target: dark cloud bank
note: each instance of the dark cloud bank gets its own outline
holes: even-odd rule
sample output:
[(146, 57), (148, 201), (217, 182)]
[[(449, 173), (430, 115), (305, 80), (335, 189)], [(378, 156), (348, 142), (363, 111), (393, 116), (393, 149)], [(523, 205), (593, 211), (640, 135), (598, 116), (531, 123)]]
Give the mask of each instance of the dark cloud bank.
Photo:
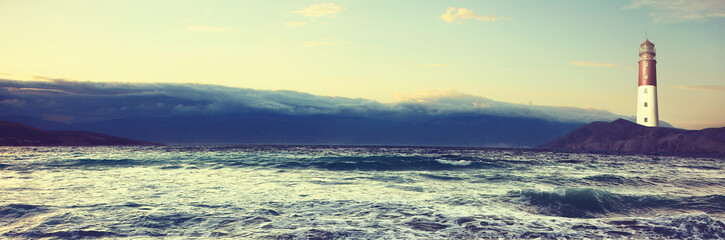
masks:
[(418, 97), (392, 104), (386, 104), (364, 99), (319, 96), (293, 91), (267, 91), (198, 84), (170, 84), (166, 83), (144, 84), (81, 82), (60, 80), (46, 81), (17, 81), (0, 79), (0, 119), (24, 122), (41, 128), (91, 131), (148, 141), (169, 143), (270, 144), (352, 144), (409, 145), (501, 146), (520, 147), (542, 144), (591, 121), (611, 121), (621, 116), (600, 110), (559, 107), (535, 106), (505, 103), (460, 93), (450, 92)]

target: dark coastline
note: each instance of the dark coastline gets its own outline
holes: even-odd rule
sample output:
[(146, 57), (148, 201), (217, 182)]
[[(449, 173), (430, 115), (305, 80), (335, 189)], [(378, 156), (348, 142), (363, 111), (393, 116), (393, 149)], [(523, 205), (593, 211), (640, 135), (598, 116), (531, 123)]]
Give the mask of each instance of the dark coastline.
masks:
[(0, 146), (105, 146), (128, 145), (164, 145), (162, 144), (112, 136), (98, 133), (83, 131), (62, 131), (44, 130), (20, 123), (7, 121), (0, 121)]
[(725, 128), (710, 128), (699, 130), (689, 130), (661, 127), (646, 127), (623, 119), (619, 119), (610, 123), (602, 122), (594, 122), (583, 126), (567, 134), (537, 148), (542, 149), (579, 152), (626, 153), (671, 154), (688, 154), (721, 155), (725, 154)]
[[(530, 148), (490, 147), (483, 147), (447, 145), (374, 144), (287, 144), (265, 143), (241, 144), (212, 144), (207, 146), (219, 147), (232, 146), (244, 146), (256, 148), (277, 147), (304, 147), (368, 148), (431, 148), (468, 150), (473, 149), (494, 149), (516, 151), (545, 151), (561, 153), (592, 153), (616, 155), (636, 155), (643, 154), (655, 156), (708, 157), (720, 157), (725, 156), (725, 128), (712, 128), (700, 130), (687, 130), (661, 127), (657, 128), (644, 127), (623, 119), (619, 119), (611, 123), (601, 122), (596, 122), (585, 125), (548, 143)], [(85, 131), (63, 131), (45, 130), (21, 123), (0, 120), (0, 146), (94, 146), (141, 145), (158, 146), (163, 144), (125, 138)]]

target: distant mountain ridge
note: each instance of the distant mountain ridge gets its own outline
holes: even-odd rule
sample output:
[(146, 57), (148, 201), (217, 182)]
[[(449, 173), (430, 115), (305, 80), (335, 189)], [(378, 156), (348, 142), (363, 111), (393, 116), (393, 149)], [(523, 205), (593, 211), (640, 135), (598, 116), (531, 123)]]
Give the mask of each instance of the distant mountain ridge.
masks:
[(609, 121), (623, 117), (604, 110), (508, 103), (454, 91), (430, 91), (402, 96), (395, 102), (385, 103), (359, 98), (320, 96), (302, 92), (262, 90), (203, 84), (81, 82), (64, 80), (44, 81), (20, 81), (0, 79), (0, 119), (25, 123), (44, 129), (91, 131), (121, 137), (173, 144), (302, 144), (327, 145), (461, 146), (480, 147), (530, 147), (548, 142), (584, 124), (594, 121)]
[(153, 143), (130, 139), (90, 132), (82, 131), (60, 131), (44, 130), (20, 123), (0, 120), (0, 146), (90, 146), (113, 145), (161, 145)]
[(539, 146), (537, 148), (575, 151), (608, 151), (654, 153), (716, 153), (720, 154), (725, 153), (725, 128), (711, 128), (699, 130), (689, 130), (661, 127), (646, 127), (621, 118), (610, 123), (604, 122), (594, 122), (583, 126), (546, 144)]
[(460, 146), (483, 147), (532, 147), (549, 141), (582, 125), (582, 123), (567, 123), (548, 121), (544, 119), (464, 114), (398, 120), (376, 119), (355, 116), (323, 115), (294, 115), (265, 112), (213, 115), (188, 115), (184, 116), (127, 118), (85, 123), (64, 124), (26, 118), (7, 119), (31, 123), (43, 128), (59, 130), (82, 130), (153, 142), (162, 142), (170, 144), (302, 144), (325, 145), (388, 145), (411, 146)]

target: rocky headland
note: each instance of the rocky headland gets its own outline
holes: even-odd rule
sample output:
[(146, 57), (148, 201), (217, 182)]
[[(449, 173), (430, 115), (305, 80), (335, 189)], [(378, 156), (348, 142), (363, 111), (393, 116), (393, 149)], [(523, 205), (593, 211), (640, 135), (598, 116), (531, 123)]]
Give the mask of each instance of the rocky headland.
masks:
[(607, 152), (629, 152), (652, 153), (712, 153), (721, 154), (725, 153), (725, 128), (710, 128), (699, 130), (689, 130), (661, 127), (646, 127), (621, 118), (610, 123), (604, 122), (594, 122), (583, 126), (546, 144), (537, 147), (539, 148), (572, 151)]

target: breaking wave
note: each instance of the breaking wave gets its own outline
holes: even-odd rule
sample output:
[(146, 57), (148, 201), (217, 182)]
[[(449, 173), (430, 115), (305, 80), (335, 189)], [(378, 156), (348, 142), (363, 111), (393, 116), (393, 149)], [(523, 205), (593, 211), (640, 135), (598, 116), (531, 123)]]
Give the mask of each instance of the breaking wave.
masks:
[(656, 196), (643, 196), (619, 194), (592, 188), (563, 188), (552, 191), (528, 190), (515, 191), (509, 192), (511, 196), (518, 197), (529, 205), (534, 206), (533, 212), (547, 215), (577, 218), (593, 218), (609, 214), (625, 214), (661, 210), (696, 210), (711, 214), (720, 214), (725, 213), (725, 195), (719, 195), (680, 197)]

